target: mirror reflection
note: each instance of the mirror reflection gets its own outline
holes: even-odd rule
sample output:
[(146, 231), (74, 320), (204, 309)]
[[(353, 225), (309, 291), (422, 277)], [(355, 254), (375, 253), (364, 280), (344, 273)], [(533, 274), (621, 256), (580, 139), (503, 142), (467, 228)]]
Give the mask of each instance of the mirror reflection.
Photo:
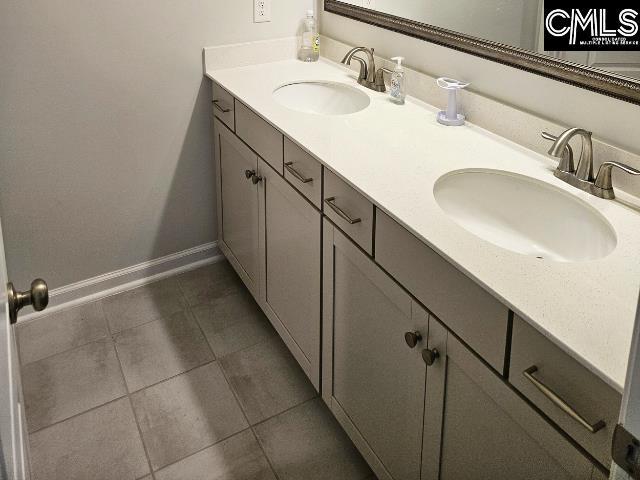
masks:
[(474, 37), (515, 47), (598, 69), (640, 82), (640, 51), (545, 51), (544, 46), (544, 0), (536, 0), (445, 0), (340, 0), (340, 2), (370, 9)]

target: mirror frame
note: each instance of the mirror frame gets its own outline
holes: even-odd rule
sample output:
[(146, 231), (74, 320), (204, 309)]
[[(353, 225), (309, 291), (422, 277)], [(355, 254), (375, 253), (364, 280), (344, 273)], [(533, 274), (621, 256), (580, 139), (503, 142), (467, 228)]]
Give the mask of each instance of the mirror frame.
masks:
[(640, 105), (640, 84), (622, 76), (522, 49), (475, 37), (369, 9), (344, 3), (337, 0), (324, 0), (324, 11), (336, 14), (443, 46), (467, 53), (583, 88), (635, 104)]

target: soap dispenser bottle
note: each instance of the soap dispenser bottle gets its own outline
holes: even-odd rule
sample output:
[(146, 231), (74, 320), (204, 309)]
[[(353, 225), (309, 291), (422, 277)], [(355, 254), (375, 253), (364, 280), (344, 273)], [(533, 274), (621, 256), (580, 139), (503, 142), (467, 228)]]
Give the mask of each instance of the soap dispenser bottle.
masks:
[(397, 62), (397, 64), (393, 71), (391, 78), (390, 90), (389, 94), (392, 101), (397, 104), (402, 105), (405, 103), (406, 93), (405, 72), (402, 63), (404, 61), (404, 57), (394, 57), (390, 60)]
[(315, 19), (313, 10), (308, 10), (303, 23), (303, 29), (298, 57), (301, 61), (308, 62), (315, 62), (319, 60), (320, 46), (320, 39), (317, 26), (317, 23)]

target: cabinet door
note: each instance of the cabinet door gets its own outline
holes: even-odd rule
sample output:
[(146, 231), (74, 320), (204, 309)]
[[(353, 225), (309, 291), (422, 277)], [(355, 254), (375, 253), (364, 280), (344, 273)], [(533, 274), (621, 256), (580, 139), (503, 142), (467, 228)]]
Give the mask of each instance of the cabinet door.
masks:
[(259, 245), (258, 186), (252, 182), (252, 178), (248, 176), (247, 172), (254, 172), (257, 176), (257, 156), (221, 123), (216, 123), (218, 158), (219, 198), (222, 216), (220, 236), (222, 247), (243, 280), (254, 295), (258, 294), (259, 261), (258, 263)]
[(591, 479), (592, 464), (563, 436), (549, 424), (522, 399), (440, 324), (432, 318), (429, 333), (429, 349), (438, 351), (439, 356), (427, 372), (427, 404), (425, 416), (425, 432), (422, 479), (445, 480), (536, 480)]
[(412, 349), (405, 339), (405, 334), (416, 332), (427, 340), (428, 316), (401, 288), (340, 232), (325, 220), (325, 329), (323, 336), (330, 344), (325, 343), (324, 353), (327, 360), (323, 365), (324, 374), (333, 373), (330, 386), (323, 389), (323, 396), (372, 467), (380, 479), (416, 480), (420, 478), (425, 381), (426, 367), (420, 353), (424, 347), (420, 339)]
[(260, 173), (263, 179), (264, 206), (265, 276), (264, 301), (277, 319), (276, 328), (316, 388), (320, 389), (321, 267), (321, 213), (268, 165), (260, 159)]

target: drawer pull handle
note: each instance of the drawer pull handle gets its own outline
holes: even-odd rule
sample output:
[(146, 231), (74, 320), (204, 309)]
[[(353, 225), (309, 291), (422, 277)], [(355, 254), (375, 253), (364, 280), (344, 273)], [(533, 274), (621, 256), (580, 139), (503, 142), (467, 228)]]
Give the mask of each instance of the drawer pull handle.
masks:
[(527, 369), (523, 373), (524, 377), (528, 380), (554, 404), (591, 433), (596, 433), (601, 430), (606, 426), (605, 422), (601, 420), (591, 424), (586, 420), (562, 398), (542, 382), (533, 375), (538, 371), (538, 367), (534, 365)]
[(362, 222), (362, 218), (357, 218), (353, 219), (345, 212), (339, 207), (335, 203), (336, 197), (330, 197), (325, 200), (325, 203), (339, 216), (346, 221), (351, 225), (353, 225)]
[(223, 113), (227, 113), (231, 112), (231, 109), (229, 108), (225, 108), (220, 105), (220, 100), (213, 100), (214, 107), (215, 107), (220, 111)]
[(284, 164), (286, 169), (297, 179), (302, 183), (305, 184), (309, 183), (313, 181), (313, 178), (308, 178), (303, 175), (299, 172), (292, 166), (294, 162), (288, 162)]

